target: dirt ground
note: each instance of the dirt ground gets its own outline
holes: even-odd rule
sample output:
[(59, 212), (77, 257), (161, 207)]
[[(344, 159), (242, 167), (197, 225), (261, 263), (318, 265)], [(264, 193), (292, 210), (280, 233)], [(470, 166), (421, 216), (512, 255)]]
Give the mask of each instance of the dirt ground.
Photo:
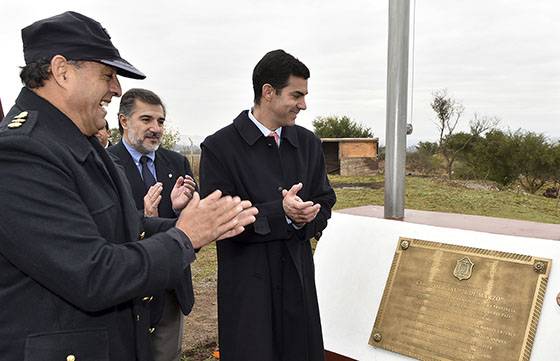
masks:
[(217, 344), (217, 315), (216, 290), (215, 285), (206, 284), (208, 285), (200, 285), (195, 291), (196, 303), (190, 315), (185, 318), (184, 333), (183, 342), (184, 360), (193, 361), (201, 361), (211, 359), (212, 352)]
[(216, 272), (216, 258), (214, 246), (210, 246), (200, 251), (197, 255), (197, 259), (191, 267), (193, 275), (193, 284), (195, 296), (195, 303), (192, 311), (185, 319), (183, 343), (183, 361), (204, 361), (216, 360), (212, 357), (212, 353), (217, 344), (217, 325)]

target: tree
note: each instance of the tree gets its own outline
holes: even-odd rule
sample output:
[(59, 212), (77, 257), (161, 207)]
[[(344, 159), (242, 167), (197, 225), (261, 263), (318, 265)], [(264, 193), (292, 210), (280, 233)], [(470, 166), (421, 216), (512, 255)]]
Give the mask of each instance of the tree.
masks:
[(461, 103), (449, 95), (446, 89), (433, 92), (433, 99), (431, 106), (437, 116), (436, 125), (439, 133), (438, 152), (444, 157), (447, 175), (451, 179), (453, 172), (453, 166), (458, 157), (465, 149), (473, 139), (480, 136), (485, 132), (496, 127), (499, 122), (499, 118), (493, 117), (479, 116), (476, 112), (473, 118), (469, 123), (470, 129), (470, 133), (466, 133), (454, 134), (457, 127), (464, 112), (465, 108)]
[(424, 154), (432, 156), (436, 154), (438, 150), (438, 144), (434, 142), (424, 141), (425, 142), (420, 141), (416, 146), (416, 151), (422, 154)]
[[(557, 143), (551, 146), (551, 163), (552, 167), (551, 172), (551, 179), (554, 183), (554, 187), (558, 190), (558, 189), (560, 182), (560, 143), (557, 142)], [(560, 198), (558, 198), (557, 204), (557, 208), (560, 202)]]
[(513, 136), (514, 143), (517, 149), (515, 154), (517, 159), (520, 172), (519, 181), (522, 187), (529, 193), (536, 193), (547, 181), (553, 177), (554, 173), (554, 149), (543, 134), (539, 134), (531, 132), (527, 132), (517, 131)]
[(318, 137), (323, 138), (369, 138), (373, 137), (373, 133), (371, 129), (353, 121), (348, 116), (329, 116), (325, 117), (318, 117), (313, 120), (312, 124), (314, 128), (314, 132)]
[(110, 128), (109, 131), (109, 142), (114, 145), (118, 143), (120, 141), (121, 137), (121, 135), (118, 128)]
[(180, 132), (175, 129), (168, 126), (166, 126), (165, 130), (163, 133), (161, 141), (161, 146), (166, 149), (174, 150), (177, 144), (180, 140)]
[(475, 145), (473, 152), (479, 171), (486, 173), (488, 179), (495, 181), (500, 184), (506, 186), (516, 181), (529, 193), (536, 193), (549, 180), (554, 180), (560, 178), (560, 174), (557, 167), (560, 163), (560, 149), (550, 144), (544, 135), (520, 130), (505, 133), (498, 130), (492, 130), (486, 134), (486, 137)]
[(436, 173), (441, 164), (441, 162), (436, 155), (438, 148), (438, 144), (434, 142), (420, 142), (409, 151), (407, 151), (406, 160), (406, 169), (423, 174), (431, 174)]
[(492, 180), (503, 186), (507, 186), (516, 180), (519, 175), (518, 161), (512, 156), (516, 153), (515, 145), (510, 134), (495, 129), (489, 131), (480, 141), (475, 143), (469, 163), (473, 167), (474, 171), (480, 178)]
[(430, 105), (435, 112), (437, 117), (436, 125), (439, 132), (439, 142), (440, 146), (446, 137), (452, 135), (459, 122), (465, 108), (462, 104), (447, 94), (447, 88), (433, 92), (433, 100)]

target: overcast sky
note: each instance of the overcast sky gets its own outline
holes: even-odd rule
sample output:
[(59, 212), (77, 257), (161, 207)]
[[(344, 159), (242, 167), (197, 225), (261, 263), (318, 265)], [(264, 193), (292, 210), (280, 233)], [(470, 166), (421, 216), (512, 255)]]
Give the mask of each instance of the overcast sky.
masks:
[[(385, 125), (388, 1), (354, 0), (287, 0), (153, 1), (149, 2), (122, 0), (100, 1), (60, 2), (3, 0), (0, 4), (0, 98), (6, 112), (22, 87), (18, 75), (23, 60), (20, 30), (34, 21), (70, 10), (78, 11), (99, 21), (106, 27), (121, 55), (145, 73), (149, 78), (141, 81), (120, 78), (123, 88), (144, 87), (157, 92), (167, 105), (169, 125), (180, 132), (183, 140), (189, 136), (197, 141), (230, 123), (235, 116), (252, 104), (251, 76), (254, 65), (267, 51), (281, 48), (302, 60), (311, 70), (307, 110), (298, 116), (298, 123), (309, 128), (314, 117), (326, 115), (346, 115), (368, 127), (385, 143)], [(544, 133), (553, 139), (560, 139), (560, 3), (556, 0), (523, 1), (519, 0), (481, 0), (459, 1), (429, 0), (416, 3), (413, 108), (414, 133), (408, 139), (409, 145), (421, 140), (435, 140), (434, 114), (429, 105), (433, 91), (444, 88), (465, 106), (465, 129), (474, 112), (501, 118), (501, 128), (520, 128)], [(112, 128), (117, 126), (118, 99), (114, 99), (109, 109), (108, 120)]]

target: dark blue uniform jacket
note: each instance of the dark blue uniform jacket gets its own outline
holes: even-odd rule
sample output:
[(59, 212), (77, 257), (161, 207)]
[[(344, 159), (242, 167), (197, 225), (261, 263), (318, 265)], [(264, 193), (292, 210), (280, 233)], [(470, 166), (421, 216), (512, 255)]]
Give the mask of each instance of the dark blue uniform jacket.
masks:
[[(130, 361), (151, 359), (148, 339), (150, 295), (161, 290), (176, 287), (184, 276), (185, 263), (194, 260), (194, 250), (182, 246), (185, 236), (168, 221), (149, 219), (142, 225), (125, 178), (94, 137), (85, 137), (70, 119), (49, 103), (24, 87), (15, 104), (0, 125), (0, 203), (2, 210), (0, 221), (0, 358), (4, 361), (61, 361), (73, 354), (78, 361)], [(19, 127), (11, 126), (13, 118), (24, 111), (29, 112)], [(139, 235), (167, 230), (139, 241)]]

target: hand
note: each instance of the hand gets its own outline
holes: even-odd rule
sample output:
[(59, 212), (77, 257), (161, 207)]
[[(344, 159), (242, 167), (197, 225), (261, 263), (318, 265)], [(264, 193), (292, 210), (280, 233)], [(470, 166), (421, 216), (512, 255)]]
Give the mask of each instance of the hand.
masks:
[(320, 210), (321, 206), (319, 203), (315, 204), (311, 201), (304, 202), (297, 194), (302, 188), (304, 184), (299, 183), (292, 186), (289, 191), (284, 189), (282, 190), (283, 202), (283, 208), (286, 215), (289, 218), (294, 222), (296, 226), (302, 226), (314, 220)]
[(185, 208), (189, 202), (192, 198), (196, 188), (196, 184), (193, 178), (187, 175), (178, 178), (171, 192), (170, 197), (172, 205), (172, 209), (178, 212)]
[(162, 183), (158, 182), (151, 186), (148, 191), (144, 197), (144, 215), (147, 217), (158, 217), (158, 207), (161, 200), (161, 193), (163, 189)]
[[(243, 232), (245, 228), (244, 227), (250, 224), (255, 222), (256, 218), (254, 217), (257, 215), (258, 211), (256, 207), (251, 207), (251, 203), (248, 201), (242, 201), (242, 207), (246, 207), (237, 217), (237, 222), (238, 226), (224, 233), (216, 239), (220, 240), (228, 238), (233, 237)], [(243, 202), (248, 202), (244, 205)]]
[(251, 206), (250, 201), (243, 201), (238, 197), (222, 196), (222, 192), (218, 190), (201, 200), (198, 192), (195, 192), (191, 200), (186, 207), (182, 210), (175, 226), (187, 234), (194, 248), (200, 248), (216, 240), (235, 236), (243, 232), (246, 226), (252, 223), (257, 219), (255, 217), (258, 212), (256, 208)]

